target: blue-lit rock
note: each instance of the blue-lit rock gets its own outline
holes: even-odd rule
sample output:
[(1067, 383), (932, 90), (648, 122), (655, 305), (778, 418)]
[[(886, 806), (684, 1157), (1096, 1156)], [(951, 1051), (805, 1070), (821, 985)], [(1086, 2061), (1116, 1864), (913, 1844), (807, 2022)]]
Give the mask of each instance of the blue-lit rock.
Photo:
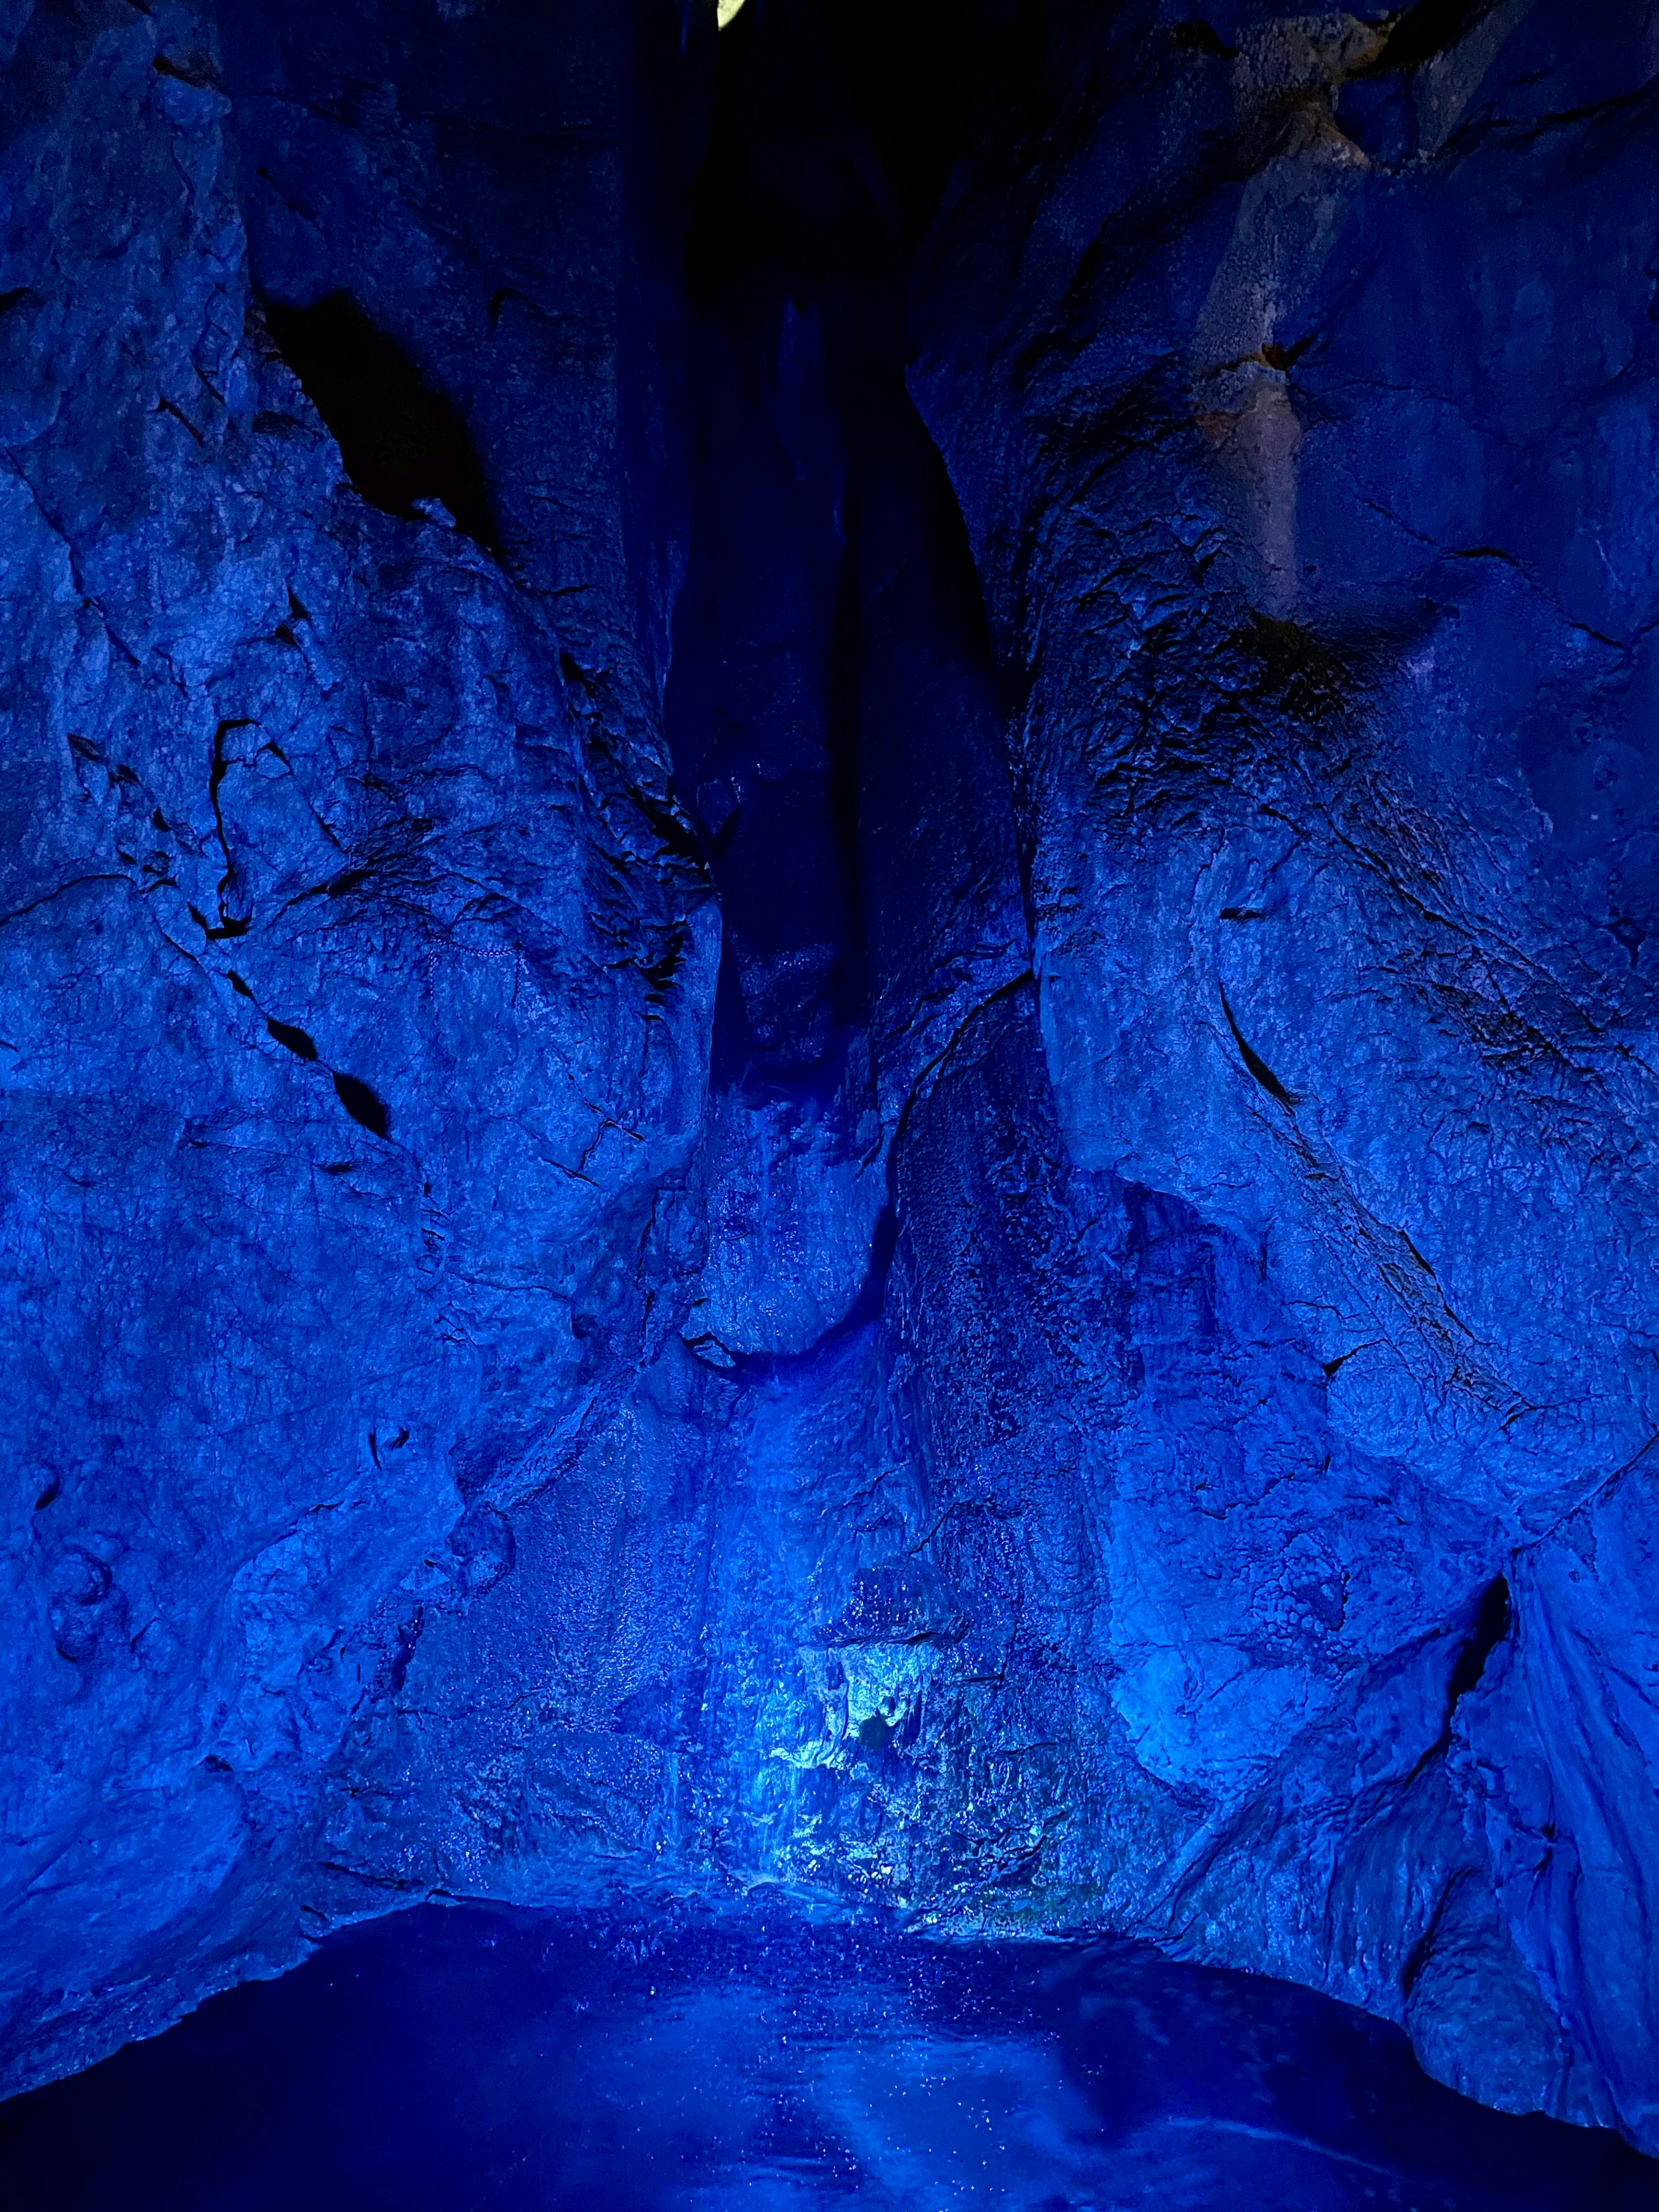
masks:
[(1653, 1494), (1644, 1453), (1656, 1430), (1652, 731), (1656, 666), (1654, 291), (1648, 186), (1658, 53), (1650, 9), (1415, 9), (1390, 39), (1349, 15), (1285, 17), (1235, 6), (1161, 36), (1127, 9), (1079, 28), (1047, 61), (1063, 133), (992, 144), (936, 234), (919, 289), (916, 390), (961, 495), (1002, 652), (1030, 680), (1010, 740), (1028, 846), (1044, 1066), (1073, 1170), (1165, 1194), (1129, 1203), (1152, 1232), (1131, 1293), (1143, 1368), (1097, 1437), (1111, 1719), (1169, 1795), (1149, 1926), (1203, 1953), (1262, 1963), (1405, 2014), (1429, 2063), (1476, 2094), (1655, 2131), (1659, 2080), (1650, 1923), (1655, 1904)]
[[(273, 101), (232, 86), (265, 66), (249, 9), (230, 52), (197, 14), (22, 9), (5, 75), (5, 661), (9, 694), (4, 967), (8, 1514), (5, 1984), (15, 2068), (62, 2067), (222, 1979), (297, 1955), (320, 1774), (352, 1712), (399, 1692), (427, 1607), (489, 1585), (513, 1558), (502, 1505), (553, 1475), (662, 1343), (690, 1265), (671, 1205), (699, 1144), (720, 923), (700, 872), (662, 844), (666, 774), (648, 714), (675, 568), (672, 488), (629, 489), (661, 434), (662, 393), (642, 363), (675, 342), (631, 289), (615, 244), (625, 166), (592, 118), (625, 97), (595, 40), (429, 15), (416, 62), (361, 33), (331, 83), (354, 82), (380, 134), (304, 149), (313, 270), (254, 228), (271, 294), (299, 302), (348, 283), (439, 389), (459, 356), (445, 319), (489, 356), (495, 405), (533, 389), (514, 446), (479, 422), (507, 565), (437, 518), (380, 514), (344, 484), (339, 453), (263, 332), (237, 185), (257, 198)], [(522, 179), (437, 185), (441, 139), (483, 147), (528, 83), (568, 85), (574, 120)], [(567, 217), (537, 262), (512, 229), (514, 182), (539, 205), (550, 160)], [(550, 477), (565, 521), (512, 569)], [(319, 84), (297, 85), (289, 128), (320, 132)], [(581, 359), (550, 369), (556, 322), (575, 314)], [(346, 251), (367, 222), (382, 257), (383, 288)]]
[[(254, 4), (204, 15), (87, 4), (9, 17), (0, 325), (5, 439), (7, 1279), (6, 2033), (13, 2082), (70, 2067), (347, 1917), (438, 1888), (544, 1902), (769, 1885), (1008, 1933), (1109, 1928), (1314, 1984), (1403, 2021), (1431, 2069), (1480, 2097), (1659, 2136), (1656, 1510), (1652, 722), (1656, 691), (1652, 9), (1638, 0), (1310, 15), (1120, 4), (1031, 28), (966, 10), (951, 41), (919, 0), (877, 64), (850, 10), (753, 0), (726, 33), (712, 109), (708, 11)], [(285, 362), (338, 298), (389, 343), (418, 388), (465, 432), (450, 475), (369, 505)]]

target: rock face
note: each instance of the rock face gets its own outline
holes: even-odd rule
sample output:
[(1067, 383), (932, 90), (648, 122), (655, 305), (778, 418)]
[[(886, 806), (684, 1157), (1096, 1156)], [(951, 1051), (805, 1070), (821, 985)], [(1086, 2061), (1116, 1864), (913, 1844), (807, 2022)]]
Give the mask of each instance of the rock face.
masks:
[[(655, 719), (678, 561), (668, 425), (682, 317), (628, 215), (665, 185), (636, 154), (672, 76), (635, 27), (437, 12), (402, 30), (329, 8), (145, 12), (112, 4), (13, 11), (7, 40), (4, 299), (8, 879), (3, 899), (7, 1239), (6, 1968), (15, 2063), (55, 2068), (171, 2012), (202, 1986), (296, 1954), (326, 1771), (353, 1712), (403, 1696), (426, 1607), (461, 1601), (511, 1565), (510, 1501), (544, 1485), (658, 1353), (690, 1291), (674, 1202), (700, 1145), (720, 921), (671, 805)], [(372, 505), (270, 337), (278, 329), (335, 411)]]
[(882, 29), (825, 0), (751, 0), (716, 37), (710, 8), (242, 0), (228, 9), (12, 3), (3, 25), (4, 1041), (6, 1219), (5, 2041), (12, 2085), (73, 2066), (346, 1918), (443, 1891), (545, 1901), (761, 1884), (1006, 1933), (1108, 1929), (1308, 1983), (1404, 2021), (1430, 2070), (1492, 2103), (1614, 2124), (1659, 2149), (1659, 1546), (1655, 1029), (1659, 349), (1652, 168), (1659, 19), (1648, 0), (1428, 0), (1398, 15), (907, 3)]

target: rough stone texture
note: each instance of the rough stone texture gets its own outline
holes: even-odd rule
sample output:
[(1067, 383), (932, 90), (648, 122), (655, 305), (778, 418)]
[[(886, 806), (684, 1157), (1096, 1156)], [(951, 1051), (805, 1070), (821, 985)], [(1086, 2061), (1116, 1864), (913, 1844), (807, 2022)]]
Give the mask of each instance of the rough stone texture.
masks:
[[(636, 484), (665, 403), (646, 318), (655, 279), (623, 246), (630, 178), (605, 120), (639, 97), (625, 21), (583, 33), (427, 12), (407, 48), (335, 18), (346, 58), (324, 51), (284, 100), (252, 9), (235, 9), (238, 80), (210, 24), (177, 8), (16, 10), (8, 30), (2, 342), (5, 348), (7, 1574), (4, 1966), (14, 2063), (29, 2072), (164, 2018), (205, 1984), (296, 1955), (319, 1775), (350, 1714), (397, 1696), (426, 1604), (488, 1583), (512, 1559), (502, 1506), (545, 1480), (672, 1325), (663, 1287), (684, 1273), (663, 1197), (684, 1176), (699, 1135), (719, 931), (706, 884), (664, 844), (665, 769), (643, 701), (665, 653), (673, 542)], [(342, 480), (341, 456), (265, 336), (252, 281), (304, 300), (273, 177), (292, 142), (334, 130), (339, 143), (299, 146), (320, 283), (351, 289), (471, 418), (497, 503), (508, 568), (441, 520), (389, 516)], [(529, 83), (540, 137), (489, 174), (493, 135)], [(324, 88), (378, 118), (374, 137), (324, 120)], [(467, 409), (467, 374), (494, 348), (493, 405)], [(509, 571), (544, 496), (562, 526)], [(499, 420), (521, 380), (538, 396), (511, 440)], [(550, 236), (524, 203), (554, 191), (564, 222)]]
[(1509, 4), (1413, 9), (1390, 36), (1352, 16), (1212, 9), (1205, 32), (1127, 8), (1058, 25), (1030, 95), (1036, 126), (1002, 136), (975, 166), (929, 248), (916, 311), (917, 390), (960, 490), (1003, 657), (1026, 674), (1011, 743), (1029, 871), (1044, 1068), (1073, 1170), (1162, 1194), (1130, 1206), (1166, 1224), (1153, 1350), (1104, 1443), (1112, 1704), (1140, 1765), (1180, 1805), (1154, 1910), (1195, 1944), (1403, 2008), (1428, 2063), (1475, 2094), (1653, 2130), (1659, 2118), (1650, 1925), (1655, 1864), (1650, 1560), (1654, 1243), (1651, 732), (1656, 696), (1655, 312), (1651, 168), (1659, 18), (1644, 4), (1595, 11)]
[[(1659, 2149), (1656, 1409), (1652, 733), (1659, 642), (1652, 153), (1659, 20), (1644, 0), (1279, 15), (1263, 6), (903, 7), (885, 45), (828, 0), (751, 0), (720, 40), (704, 9), (244, 3), (222, 15), (80, 0), (4, 18), (5, 967), (9, 1515), (4, 1823), (9, 2080), (60, 2071), (346, 1917), (435, 1889), (545, 1901), (675, 1886), (890, 1904), (938, 1928), (1112, 1929), (1310, 1983), (1403, 2021), (1431, 2070), (1492, 2102), (1615, 2124)], [(316, 374), (338, 447), (283, 361), (353, 313), (399, 350), (368, 398), (386, 478)], [(385, 441), (442, 398), (453, 510)]]

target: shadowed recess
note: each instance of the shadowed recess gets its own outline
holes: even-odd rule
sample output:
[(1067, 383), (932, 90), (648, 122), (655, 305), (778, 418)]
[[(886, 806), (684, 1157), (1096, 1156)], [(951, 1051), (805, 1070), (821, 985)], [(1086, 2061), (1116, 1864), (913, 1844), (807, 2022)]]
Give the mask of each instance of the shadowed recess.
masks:
[(335, 1072), (333, 1079), (335, 1090), (340, 1103), (354, 1120), (379, 1137), (389, 1138), (390, 1116), (387, 1106), (367, 1083), (348, 1073)]
[(1419, 0), (1419, 4), (1406, 9), (1397, 21), (1374, 68), (1378, 71), (1413, 70), (1454, 47), (1461, 39), (1492, 12), (1494, 0)]
[(416, 519), (422, 501), (440, 501), (459, 528), (495, 554), (501, 551), (481, 463), (453, 403), (425, 386), (416, 367), (392, 338), (376, 328), (346, 294), (337, 292), (308, 307), (265, 301), (265, 318), (271, 337), (336, 440), (353, 487), (371, 504), (404, 519)]

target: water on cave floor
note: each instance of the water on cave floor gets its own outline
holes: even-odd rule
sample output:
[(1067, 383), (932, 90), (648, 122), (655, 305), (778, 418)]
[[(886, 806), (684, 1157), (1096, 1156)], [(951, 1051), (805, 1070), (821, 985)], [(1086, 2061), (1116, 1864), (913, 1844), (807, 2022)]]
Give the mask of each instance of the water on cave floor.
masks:
[(291, 1976), (220, 1996), (164, 2035), (0, 2108), (0, 2202), (33, 2212), (792, 2212), (842, 2205), (883, 2212), (1648, 2212), (1659, 2203), (1659, 2170), (1608, 2135), (1488, 2112), (1425, 2079), (1394, 2029), (1285, 1984), (1170, 1963), (1135, 1947), (939, 1946), (875, 1926), (818, 1927), (755, 1914), (717, 1923), (426, 1907), (337, 1934)]

